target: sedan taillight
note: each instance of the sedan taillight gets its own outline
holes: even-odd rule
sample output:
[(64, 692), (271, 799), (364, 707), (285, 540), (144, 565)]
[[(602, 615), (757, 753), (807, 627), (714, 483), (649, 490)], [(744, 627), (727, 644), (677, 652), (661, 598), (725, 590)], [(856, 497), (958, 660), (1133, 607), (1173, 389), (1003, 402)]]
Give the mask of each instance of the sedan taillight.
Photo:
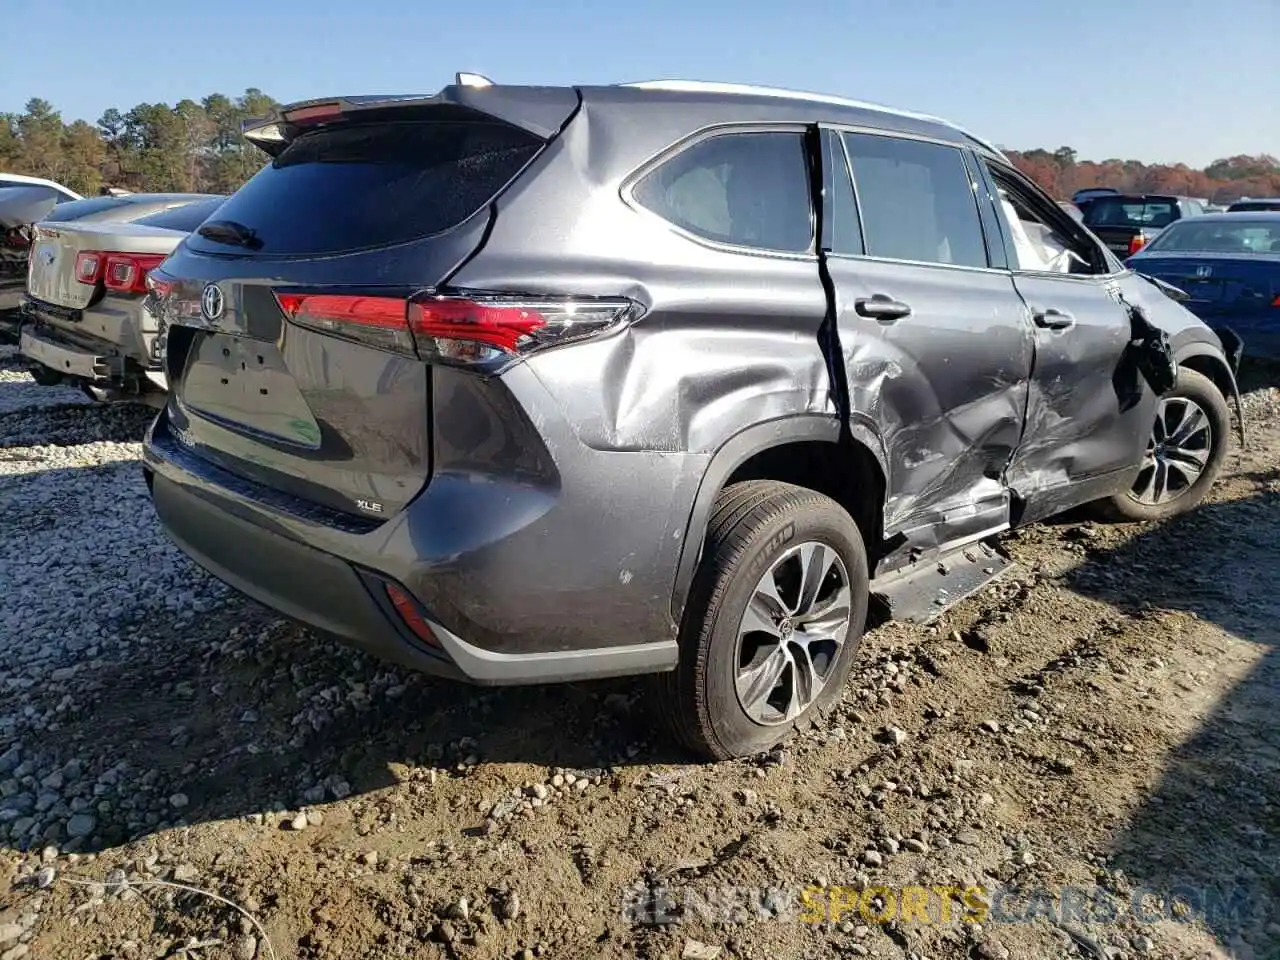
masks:
[(159, 266), (166, 256), (151, 254), (133, 254), (105, 251), (83, 251), (78, 254), (75, 264), (75, 276), (79, 282), (89, 285), (96, 285), (100, 282), (109, 290), (114, 292), (143, 294), (147, 292), (146, 279), (148, 272)]

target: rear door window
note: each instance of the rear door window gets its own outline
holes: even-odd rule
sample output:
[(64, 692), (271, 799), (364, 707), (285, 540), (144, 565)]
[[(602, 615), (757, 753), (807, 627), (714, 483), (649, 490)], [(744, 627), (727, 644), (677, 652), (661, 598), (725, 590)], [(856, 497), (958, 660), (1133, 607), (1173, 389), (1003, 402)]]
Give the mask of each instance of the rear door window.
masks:
[[(258, 254), (293, 256), (336, 253), (396, 244), (440, 233), (458, 225), (490, 201), (534, 156), (543, 142), (529, 133), (499, 122), (406, 121), (390, 123), (351, 123), (302, 135), (225, 202), (217, 218), (252, 229), (260, 243)], [(192, 249), (228, 254), (241, 253), (245, 250), (193, 234), (187, 242)]]
[(813, 233), (807, 163), (802, 133), (777, 131), (718, 134), (693, 144), (645, 175), (631, 191), (636, 202), (681, 229), (705, 240), (765, 250), (796, 253), (812, 250)]
[(845, 133), (843, 137), (852, 168), (867, 255), (879, 258), (972, 267), (988, 267), (988, 259), (974, 190), (960, 150), (947, 145), (875, 135)]

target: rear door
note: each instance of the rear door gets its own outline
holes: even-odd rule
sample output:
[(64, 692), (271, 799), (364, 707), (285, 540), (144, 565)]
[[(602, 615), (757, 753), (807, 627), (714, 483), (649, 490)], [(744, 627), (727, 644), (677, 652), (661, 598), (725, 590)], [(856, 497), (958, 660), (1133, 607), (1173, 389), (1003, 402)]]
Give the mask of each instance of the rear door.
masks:
[(172, 434), (189, 449), (226, 470), (298, 497), (349, 512), (385, 516), (400, 510), (422, 487), (430, 475), (429, 367), (416, 355), (406, 321), (407, 298), (439, 284), (482, 245), (491, 201), (535, 156), (546, 141), (524, 129), (472, 112), (417, 107), (355, 113), (300, 134), (178, 248), (164, 266), (158, 307), (170, 328), (167, 352)]
[(832, 129), (824, 131), (827, 178), (826, 259), (835, 294), (837, 320), (849, 389), (851, 416), (881, 436), (888, 469), (884, 525), (886, 538), (903, 535), (909, 543), (929, 547), (1001, 529), (1009, 520), (1009, 501), (1002, 475), (1021, 437), (1032, 351), (1025, 312), (1007, 272), (993, 267), (985, 241), (975, 177), (961, 149), (945, 143)]
[(1026, 305), (1035, 333), (1035, 359), (1028, 400), (1026, 433), (1008, 472), (1009, 486), (1027, 502), (1025, 520), (1047, 515), (1111, 491), (1138, 462), (1154, 415), (1155, 396), (1127, 365), (1125, 353), (1131, 334), (1127, 308), (1121, 300), (1118, 266), (1043, 193), (1011, 169), (985, 164), (993, 184), (1015, 287)]

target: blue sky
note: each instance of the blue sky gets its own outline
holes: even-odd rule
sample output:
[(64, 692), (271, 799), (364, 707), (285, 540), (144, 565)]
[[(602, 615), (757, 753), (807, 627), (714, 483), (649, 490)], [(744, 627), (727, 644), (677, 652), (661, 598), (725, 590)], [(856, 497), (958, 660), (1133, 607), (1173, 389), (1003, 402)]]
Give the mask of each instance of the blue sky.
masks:
[(5, 62), (0, 78), (0, 111), (18, 111), (30, 96), (44, 96), (68, 118), (96, 120), (107, 107), (198, 98), (215, 91), (234, 95), (253, 85), (283, 101), (331, 94), (430, 92), (449, 82), (456, 70), (474, 70), (502, 82), (599, 83), (677, 77), (779, 85), (872, 100), (944, 116), (1010, 148), (1074, 146), (1083, 158), (1117, 157), (1204, 164), (1222, 155), (1280, 151), (1280, 0), (811, 0), (471, 0), (3, 0)]

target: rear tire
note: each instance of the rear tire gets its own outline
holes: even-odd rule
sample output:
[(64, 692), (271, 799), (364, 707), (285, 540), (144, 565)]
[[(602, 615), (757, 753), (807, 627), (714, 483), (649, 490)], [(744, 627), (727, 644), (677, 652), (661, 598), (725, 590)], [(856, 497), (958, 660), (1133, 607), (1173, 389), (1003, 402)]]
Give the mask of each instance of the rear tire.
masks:
[(680, 640), (680, 661), (675, 671), (655, 677), (663, 717), (676, 739), (693, 751), (715, 760), (761, 753), (809, 725), (839, 700), (865, 625), (868, 600), (868, 570), (864, 543), (856, 523), (838, 503), (812, 490), (778, 482), (755, 480), (731, 485), (720, 494), (713, 509), (702, 558), (687, 605)]
[(1160, 400), (1142, 467), (1131, 489), (1101, 501), (1105, 511), (1117, 519), (1132, 521), (1150, 521), (1166, 519), (1192, 509), (1204, 499), (1221, 471), (1226, 457), (1230, 427), (1230, 413), (1225, 399), (1214, 383), (1204, 375), (1185, 367), (1180, 367), (1174, 389)]

